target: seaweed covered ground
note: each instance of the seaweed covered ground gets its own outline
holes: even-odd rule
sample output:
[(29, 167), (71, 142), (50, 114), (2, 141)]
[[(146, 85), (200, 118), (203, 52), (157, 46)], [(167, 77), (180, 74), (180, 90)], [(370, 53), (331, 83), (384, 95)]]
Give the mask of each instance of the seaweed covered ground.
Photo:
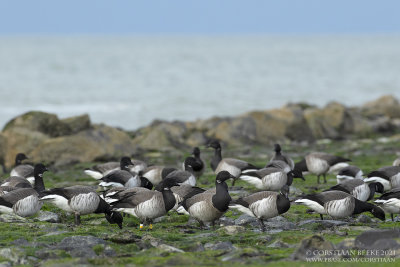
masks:
[[(215, 229), (200, 230), (197, 223), (185, 215), (179, 215), (173, 212), (157, 220), (152, 230), (138, 228), (138, 220), (132, 217), (125, 217), (122, 231), (115, 225), (109, 225), (102, 215), (82, 216), (82, 225), (76, 227), (73, 223), (73, 216), (45, 203), (41, 214), (32, 218), (24, 219), (4, 215), (0, 215), (0, 265), (37, 265), (50, 266), (87, 265), (188, 266), (192, 265), (249, 266), (262, 266), (269, 264), (276, 266), (307, 265), (301, 248), (307, 244), (301, 241), (316, 235), (323, 238), (309, 239), (322, 249), (354, 249), (354, 239), (363, 233), (375, 229), (394, 229), (398, 227), (399, 222), (392, 222), (387, 214), (387, 222), (381, 222), (368, 213), (344, 220), (329, 220), (321, 222), (318, 214), (307, 213), (306, 207), (293, 204), (288, 212), (267, 222), (267, 232), (260, 232), (258, 225), (253, 219), (236, 211), (228, 211)], [(394, 160), (400, 137), (396, 136), (391, 138), (381, 138), (352, 141), (340, 141), (322, 140), (313, 145), (301, 144), (282, 144), (283, 150), (297, 161), (308, 152), (319, 150), (351, 158), (353, 164), (358, 166), (366, 173), (385, 165), (391, 165)], [(95, 163), (84, 163), (49, 172), (44, 175), (45, 184), (47, 188), (79, 184), (96, 185), (96, 181), (84, 175), (82, 170)], [(246, 160), (262, 167), (272, 155), (272, 147), (241, 147), (239, 148), (224, 148), (222, 155)], [(327, 184), (316, 184), (316, 176), (308, 174), (305, 181), (294, 179), (291, 197), (323, 190), (337, 183), (334, 174), (329, 175)], [(187, 154), (183, 152), (182, 157), (164, 156), (159, 152), (145, 153), (142, 158), (154, 164), (178, 165)], [(233, 198), (256, 191), (257, 189), (239, 180), (230, 190)], [(197, 185), (205, 188), (214, 186), (215, 176), (209, 167)], [(212, 152), (203, 148), (202, 157), (208, 162)], [(364, 265), (369, 263), (364, 261), (351, 265)], [(326, 262), (319, 262), (312, 265), (321, 266)], [(338, 260), (333, 264), (340, 265), (344, 263)]]

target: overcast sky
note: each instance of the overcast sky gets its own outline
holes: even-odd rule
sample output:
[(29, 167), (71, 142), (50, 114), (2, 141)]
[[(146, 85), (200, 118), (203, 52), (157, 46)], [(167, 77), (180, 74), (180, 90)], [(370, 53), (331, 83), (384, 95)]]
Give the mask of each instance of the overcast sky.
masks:
[(400, 1), (394, 0), (246, 0), (131, 0), (0, 0), (0, 34), (123, 34), (137, 33), (142, 34), (193, 34), (280, 33), (400, 33)]

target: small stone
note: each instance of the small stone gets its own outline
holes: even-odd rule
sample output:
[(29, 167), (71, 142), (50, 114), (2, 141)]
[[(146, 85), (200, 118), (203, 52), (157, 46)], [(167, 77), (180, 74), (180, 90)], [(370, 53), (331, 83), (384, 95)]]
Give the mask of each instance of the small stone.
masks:
[(295, 260), (305, 260), (309, 258), (317, 257), (324, 256), (317, 252), (324, 251), (332, 251), (334, 248), (333, 244), (320, 236), (316, 235), (312, 236), (303, 240), (298, 248), (292, 255), (292, 259)]
[(371, 223), (371, 218), (368, 216), (364, 214), (361, 214), (356, 220), (356, 222), (363, 223)]
[(26, 239), (23, 238), (17, 239), (10, 243), (16, 246), (30, 246), (30, 244)]
[(0, 257), (4, 258), (11, 261), (14, 264), (19, 264), (17, 265), (24, 264), (28, 264), (28, 262), (26, 259), (26, 255), (24, 251), (20, 248), (14, 247), (10, 248), (6, 248), (0, 249)]
[[(355, 242), (356, 247), (360, 249), (380, 249), (378, 245), (382, 246), (385, 243), (381, 242), (376, 245), (375, 243), (379, 240), (390, 240), (394, 238), (400, 238), (400, 229), (391, 229), (389, 230), (375, 230), (363, 232), (362, 234), (356, 237)], [(385, 241), (390, 243), (390, 244), (394, 243), (391, 241)]]
[(238, 225), (242, 226), (247, 225), (255, 226), (259, 225), (259, 224), (256, 218), (248, 215), (246, 214), (244, 214), (235, 220), (235, 224)]
[(106, 235), (104, 237), (105, 240), (109, 240), (115, 243), (119, 243), (123, 244), (134, 243), (139, 240), (141, 239), (141, 237), (132, 233), (133, 232), (117, 232), (119, 233)]
[(222, 227), (217, 230), (218, 233), (221, 233), (229, 235), (234, 235), (245, 232), (245, 228), (242, 226), (233, 225), (230, 225)]
[(72, 237), (67, 237), (62, 240), (57, 246), (58, 249), (63, 249), (69, 251), (69, 250), (73, 250), (79, 248), (85, 248), (89, 247), (90, 248), (96, 245), (103, 244), (105, 244), (105, 241), (103, 239), (92, 236), (70, 236)]
[(235, 225), (235, 221), (231, 218), (225, 217), (221, 217), (219, 220), (219, 225), (224, 226)]
[(288, 248), (293, 247), (287, 243), (283, 242), (279, 240), (276, 241), (266, 247), (273, 248)]
[(169, 245), (163, 244), (162, 244), (157, 247), (158, 248), (166, 252), (177, 253), (184, 253), (184, 251), (182, 250)]
[(97, 255), (94, 251), (94, 250), (88, 247), (78, 247), (80, 248), (72, 249), (73, 250), (69, 251), (69, 255), (70, 253), (71, 257), (86, 258), (96, 258), (97, 256)]
[(235, 248), (231, 242), (229, 241), (223, 241), (225, 242), (218, 241), (220, 242), (212, 243), (206, 243), (204, 246), (205, 249), (208, 250), (216, 250), (231, 251), (235, 249)]
[(55, 213), (47, 211), (39, 211), (38, 215), (35, 219), (35, 220), (40, 221), (55, 223), (59, 223), (60, 221), (60, 217)]
[(27, 221), (26, 219), (20, 216), (13, 214), (0, 214), (0, 222), (13, 223), (22, 223)]

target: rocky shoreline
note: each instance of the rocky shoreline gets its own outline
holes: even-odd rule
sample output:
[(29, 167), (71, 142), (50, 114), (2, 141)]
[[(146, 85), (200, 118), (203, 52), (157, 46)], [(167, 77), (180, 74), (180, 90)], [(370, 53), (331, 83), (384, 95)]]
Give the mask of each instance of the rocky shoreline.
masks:
[(153, 151), (162, 152), (170, 152), (186, 150), (191, 147), (203, 145), (211, 138), (217, 138), (230, 147), (234, 147), (254, 145), (270, 145), (276, 142), (310, 144), (322, 139), (331, 139), (336, 140), (365, 138), (383, 135), (387, 136), (394, 135), (400, 132), (400, 104), (397, 99), (389, 95), (367, 103), (358, 107), (348, 107), (336, 102), (332, 102), (323, 107), (303, 103), (289, 104), (277, 109), (250, 112), (234, 117), (214, 117), (209, 119), (190, 122), (173, 121), (169, 122), (156, 120), (148, 126), (134, 131), (127, 131), (101, 124), (92, 124), (88, 115), (83, 115), (65, 119), (59, 119), (56, 115), (37, 111), (33, 111), (20, 115), (7, 123), (0, 134), (0, 162), (7, 168), (13, 167), (15, 155), (19, 152), (27, 153), (35, 162), (42, 162), (56, 166), (64, 166), (77, 163), (99, 161), (119, 158), (123, 155), (138, 156), (145, 152)]

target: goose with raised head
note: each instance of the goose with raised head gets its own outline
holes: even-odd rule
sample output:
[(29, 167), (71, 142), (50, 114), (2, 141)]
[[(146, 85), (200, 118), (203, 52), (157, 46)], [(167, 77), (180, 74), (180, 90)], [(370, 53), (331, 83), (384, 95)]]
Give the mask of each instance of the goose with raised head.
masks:
[(142, 229), (144, 224), (149, 223), (149, 228), (152, 229), (153, 220), (164, 215), (175, 206), (176, 202), (175, 196), (169, 188), (179, 185), (173, 180), (167, 179), (163, 181), (163, 187), (161, 192), (157, 191), (145, 191), (145, 190), (124, 195), (124, 197), (112, 203), (113, 209), (114, 210), (129, 214), (134, 216), (138, 218), (141, 222), (140, 229)]
[(375, 205), (367, 202), (361, 201), (357, 199), (351, 195), (345, 192), (333, 190), (310, 195), (306, 195), (295, 201), (295, 203), (307, 206), (307, 207), (320, 214), (321, 219), (323, 220), (323, 215), (330, 215), (333, 219), (344, 218), (365, 212), (370, 212), (374, 216), (381, 220), (385, 220), (385, 214), (383, 210)]
[(193, 173), (196, 178), (198, 178), (204, 173), (205, 167), (204, 161), (201, 159), (200, 154), (200, 150), (198, 147), (194, 147), (193, 151), (192, 152), (192, 156), (186, 158), (183, 164), (183, 168), (185, 171), (185, 163), (187, 159), (191, 159), (191, 165)]
[(0, 197), (0, 213), (13, 213), (20, 216), (24, 217), (28, 217), (33, 215), (37, 213), (42, 207), (42, 203), (39, 198), (39, 194), (41, 194), (45, 189), (43, 179), (43, 173), (47, 171), (47, 168), (42, 164), (36, 164), (34, 168), (34, 172), (35, 184), (34, 188), (21, 188), (13, 190), (9, 190), (7, 193)]
[(40, 200), (48, 202), (67, 212), (73, 213), (75, 217), (75, 225), (81, 225), (81, 220), (80, 216), (83, 215), (104, 213), (107, 220), (110, 224), (117, 224), (122, 230), (122, 224), (123, 220), (121, 215), (118, 212), (112, 211), (110, 205), (96, 193), (94, 189), (88, 186), (75, 185), (69, 187), (59, 188), (55, 188), (42, 192)]
[(173, 179), (179, 184), (187, 184), (193, 186), (197, 185), (196, 184), (196, 178), (194, 174), (193, 167), (196, 163), (196, 160), (192, 157), (187, 157), (184, 162), (185, 170), (174, 170), (168, 173), (163, 179)]
[(261, 231), (265, 231), (264, 219), (265, 220), (275, 217), (288, 211), (290, 207), (290, 202), (287, 197), (280, 193), (268, 191), (262, 191), (250, 195), (245, 197), (242, 197), (232, 202), (229, 206), (231, 208), (236, 209), (250, 216), (257, 218), (259, 222)]
[(295, 165), (293, 160), (290, 157), (283, 154), (282, 155), (282, 150), (280, 144), (275, 144), (274, 147), (275, 154), (273, 156), (270, 161), (270, 162), (277, 161), (282, 161), (286, 163), (289, 166), (290, 170), (293, 170)]
[(316, 175), (317, 175), (317, 179), (318, 185), (320, 182), (320, 176), (322, 175), (324, 178), (324, 183), (326, 183), (326, 174), (332, 166), (339, 163), (346, 162), (350, 161), (350, 160), (342, 157), (329, 154), (322, 152), (312, 152), (305, 156), (304, 161), (298, 162), (300, 163), (295, 164), (295, 170), (302, 171), (308, 171)]
[(15, 167), (11, 170), (10, 175), (11, 176), (17, 176), (25, 178), (32, 184), (34, 183), (34, 166), (33, 166), (29, 164), (22, 164), (22, 161), (29, 158), (23, 153), (19, 153), (16, 155), (15, 162)]
[(214, 155), (210, 163), (212, 170), (217, 174), (222, 171), (226, 171), (230, 173), (234, 178), (232, 182), (232, 186), (234, 186), (236, 179), (243, 173), (249, 171), (253, 171), (261, 169), (245, 161), (237, 159), (231, 158), (222, 158), (221, 149), (222, 149), (219, 140), (213, 140), (207, 144), (207, 147), (210, 147), (214, 149)]
[(229, 208), (229, 204), (232, 200), (229, 194), (227, 185), (225, 181), (231, 178), (236, 178), (227, 171), (222, 171), (217, 174), (215, 183), (216, 187), (215, 193), (211, 192), (205, 192), (197, 194), (193, 196), (187, 196), (182, 203), (182, 207), (194, 218), (200, 223), (200, 227), (203, 227), (205, 222), (206, 223), (210, 222), (215, 227), (215, 221), (221, 217)]

